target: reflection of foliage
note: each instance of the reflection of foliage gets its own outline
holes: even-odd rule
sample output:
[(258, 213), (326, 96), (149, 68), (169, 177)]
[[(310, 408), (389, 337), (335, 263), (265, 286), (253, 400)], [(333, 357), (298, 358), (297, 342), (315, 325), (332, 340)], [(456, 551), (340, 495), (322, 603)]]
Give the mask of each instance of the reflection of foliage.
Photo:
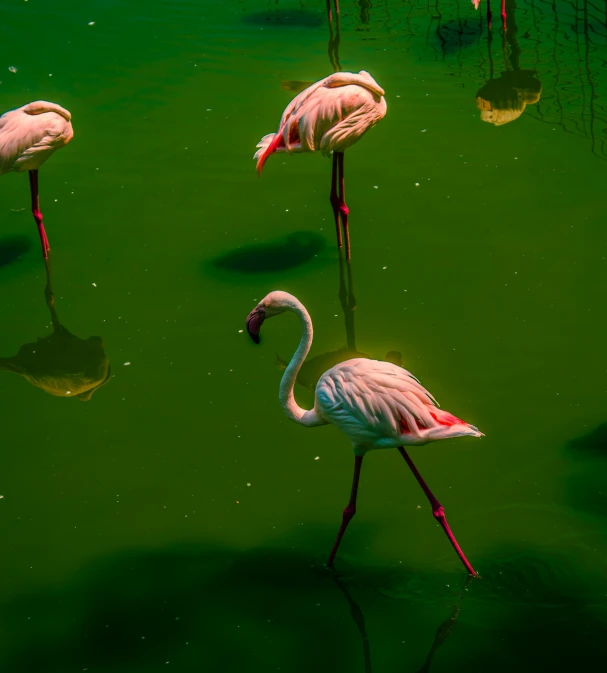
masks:
[[(526, 113), (537, 119), (589, 140), (594, 154), (607, 159), (607, 32), (604, 2), (596, 0), (518, 0), (508, 3), (508, 43), (516, 21), (522, 69), (536, 68), (538, 80), (542, 82), (542, 99), (535, 105), (526, 108)], [(487, 36), (486, 19), (483, 12), (475, 13), (473, 5), (456, 0), (411, 0), (405, 4), (398, 0), (374, 4), (365, 38), (374, 41), (376, 48), (398, 49), (415, 55), (419, 61), (443, 61), (447, 76), (453, 77), (455, 86), (475, 86), (492, 78), (491, 67), (487, 53)], [(501, 41), (501, 29), (493, 22), (494, 45)], [(348, 31), (351, 27), (342, 13), (343, 30)], [(513, 62), (514, 69), (520, 67)]]

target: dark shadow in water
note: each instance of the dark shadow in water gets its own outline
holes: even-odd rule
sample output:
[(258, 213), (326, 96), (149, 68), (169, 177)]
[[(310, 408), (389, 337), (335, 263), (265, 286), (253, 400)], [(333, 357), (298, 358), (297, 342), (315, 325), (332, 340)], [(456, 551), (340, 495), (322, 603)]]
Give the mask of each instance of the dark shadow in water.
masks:
[[(444, 586), (448, 582), (461, 587), (464, 580), (461, 571), (452, 577), (423, 568), (400, 567), (390, 575), (393, 584), (417, 580), (417, 592), (378, 596), (373, 594), (382, 575), (377, 567), (351, 569), (352, 579), (338, 576), (321, 566), (313, 566), (307, 553), (284, 548), (239, 550), (219, 546), (196, 544), (157, 549), (142, 549), (102, 558), (58, 583), (3, 605), (2, 669), (15, 673), (124, 670), (153, 672), (158, 670), (251, 671), (285, 670), (291, 672), (371, 671), (371, 652), (382, 662), (377, 671), (429, 671), (431, 662), (440, 657), (444, 670), (508, 672), (603, 670), (591, 667), (607, 654), (602, 610), (604, 587), (569, 560), (543, 552), (518, 553), (510, 548), (478, 561), (483, 576), (454, 592)], [(392, 653), (373, 646), (373, 635), (397, 627), (402, 620), (402, 636), (414, 640), (404, 656), (399, 642)], [(434, 636), (415, 626), (416, 616), (429, 605), (444, 605), (446, 617)], [(398, 667), (399, 656), (424, 660), (422, 668)], [(454, 632), (454, 624), (465, 614), (465, 629)], [(374, 606), (364, 615), (367, 600)], [(308, 533), (321, 538), (317, 529)]]
[[(357, 351), (355, 340), (354, 310), (356, 309), (356, 300), (354, 294), (352, 262), (344, 260), (344, 255), (340, 249), (339, 254), (339, 286), (338, 295), (342, 309), (345, 323), (346, 345), (335, 350), (323, 353), (306, 359), (302, 365), (295, 382), (310, 392), (314, 392), (319, 378), (330, 368), (344, 361), (355, 358), (363, 358), (372, 359), (370, 355)], [(402, 367), (402, 355), (396, 351), (391, 351), (382, 359)], [(282, 370), (286, 369), (288, 362), (276, 354), (276, 366)]]
[(607, 423), (602, 423), (589, 433), (583, 436), (569, 441), (566, 446), (567, 453), (574, 459), (569, 466), (567, 476), (568, 500), (572, 507), (601, 518), (607, 517), (607, 486), (605, 482), (605, 461), (607, 457)]
[(319, 671), (360, 670), (360, 653), (351, 643), (359, 637), (348, 619), (342, 619), (348, 612), (343, 596), (335, 587), (332, 573), (323, 567), (314, 567), (305, 553), (287, 550), (256, 549), (245, 551), (200, 544), (160, 549), (140, 549), (108, 558), (100, 558), (94, 565), (70, 576), (66, 582), (19, 599), (3, 613), (10, 616), (2, 648), (8, 653), (1, 668), (12, 673), (94, 671), (128, 670), (133, 671), (180, 670), (221, 671), (262, 670)]
[(457, 53), (476, 44), (482, 32), (482, 27), (476, 19), (464, 19), (458, 20), (448, 20), (443, 23), (439, 21), (435, 33), (434, 33), (439, 43), (440, 49), (444, 58)]
[(28, 237), (21, 235), (15, 235), (13, 236), (8, 236), (0, 239), (0, 267), (7, 266), (16, 261), (20, 260), (23, 256), (27, 254), (32, 247), (32, 241)]
[(568, 450), (576, 456), (594, 458), (594, 457), (607, 459), (607, 422), (601, 424), (589, 433), (581, 437), (571, 440), (567, 445)]
[(307, 232), (303, 231), (290, 234), (284, 239), (274, 242), (245, 246), (230, 252), (212, 261), (214, 268), (225, 271), (252, 274), (274, 272), (279, 272), (298, 267), (308, 262), (323, 251), (326, 245), (326, 241), (324, 237), (314, 232)]
[(324, 22), (324, 18), (323, 14), (299, 8), (293, 8), (289, 9), (281, 8), (277, 8), (265, 12), (261, 12), (246, 14), (243, 18), (243, 22), (251, 25), (263, 27), (290, 28), (319, 28)]
[(88, 401), (96, 390), (108, 382), (111, 376), (111, 367), (105, 354), (103, 340), (95, 335), (85, 340), (75, 336), (62, 326), (57, 315), (51, 281), (50, 261), (45, 260), (46, 276), (45, 300), (51, 317), (53, 331), (49, 336), (37, 339), (36, 342), (23, 345), (14, 357), (0, 358), (0, 371), (12, 372), (21, 376), (34, 386), (52, 395), (60, 397), (75, 397), (83, 401)]

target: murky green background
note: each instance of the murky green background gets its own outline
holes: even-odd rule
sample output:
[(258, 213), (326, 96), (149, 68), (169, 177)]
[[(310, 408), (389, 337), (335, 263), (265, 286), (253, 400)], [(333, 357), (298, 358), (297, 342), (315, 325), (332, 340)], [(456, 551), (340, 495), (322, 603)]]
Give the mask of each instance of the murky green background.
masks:
[[(607, 131), (607, 12), (603, 0), (509, 2), (508, 42), (502, 38), (498, 3), (494, 2), (493, 40), (488, 42), (484, 2), (476, 13), (470, 3), (342, 0), (340, 60), (343, 70), (368, 69), (385, 89), (389, 115), (345, 156), (353, 249), (352, 277), (357, 309), (344, 312), (328, 191), (331, 165), (323, 156), (273, 157), (258, 180), (251, 157), (258, 139), (275, 127), (292, 93), (280, 82), (317, 80), (331, 72), (324, 0), (100, 0), (0, 1), (0, 89), (3, 111), (37, 99), (55, 100), (73, 113), (75, 140), (40, 170), (41, 201), (52, 251), (52, 282), (60, 327), (53, 328), (44, 293), (46, 280), (24, 175), (4, 175), (0, 182), (0, 357), (11, 358), (23, 347), (43, 348), (103, 373), (107, 365), (97, 337), (102, 337), (112, 377), (86, 402), (52, 395), (10, 371), (0, 371), (1, 669), (10, 673), (201, 671), (363, 672), (600, 670), (607, 654), (607, 485), (607, 357), (605, 348)], [(338, 555), (339, 582), (323, 568), (349, 492), (353, 452), (335, 428), (304, 429), (286, 420), (276, 398), (282, 360), (290, 358), (299, 338), (298, 322), (291, 316), (268, 323), (258, 348), (242, 332), (246, 314), (273, 288), (295, 293), (312, 312), (316, 333), (312, 356), (349, 346), (376, 358), (394, 350), (446, 408), (480, 427), (486, 438), (446, 441), (410, 451), (444, 506), (461, 546), (483, 577), (464, 588), (465, 574), (398, 452), (374, 453), (365, 461), (357, 513)], [(491, 78), (512, 81), (518, 67), (541, 82), (541, 98), (500, 128), (481, 121), (474, 96)], [(299, 386), (298, 401), (311, 406), (312, 394)]]

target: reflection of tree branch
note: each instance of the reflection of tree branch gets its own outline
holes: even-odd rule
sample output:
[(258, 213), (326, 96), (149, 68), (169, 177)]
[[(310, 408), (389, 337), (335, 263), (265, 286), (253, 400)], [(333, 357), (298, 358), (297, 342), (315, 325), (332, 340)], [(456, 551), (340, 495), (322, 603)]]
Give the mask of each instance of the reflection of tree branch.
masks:
[(365, 673), (372, 673), (372, 667), (369, 641), (363, 612), (360, 607), (352, 597), (349, 592), (345, 584), (338, 576), (336, 572), (332, 570), (333, 581), (344, 595), (349, 605), (352, 618), (359, 632), (362, 639)]
[(452, 613), (438, 628), (436, 632), (434, 641), (423, 665), (417, 673), (428, 673), (430, 668), (433, 657), (438, 648), (443, 644), (450, 634), (456, 624), (457, 619), (459, 615), (461, 607), (461, 602), (464, 596), (464, 593), (473, 576), (468, 575), (460, 593), (458, 601), (454, 608)]
[(342, 70), (339, 58), (340, 32), (340, 15), (338, 5), (335, 14), (335, 32), (333, 29), (333, 17), (330, 6), (331, 0), (327, 0), (329, 34), (328, 50), (328, 54), (331, 66), (334, 72), (340, 71)]

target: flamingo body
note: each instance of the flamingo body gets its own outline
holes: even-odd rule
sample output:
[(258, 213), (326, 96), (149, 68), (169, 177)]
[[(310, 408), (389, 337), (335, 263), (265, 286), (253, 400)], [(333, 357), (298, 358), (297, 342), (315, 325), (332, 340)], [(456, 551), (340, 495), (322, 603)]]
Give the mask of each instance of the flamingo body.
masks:
[(36, 101), (17, 109), (6, 112), (0, 118), (0, 175), (12, 171), (19, 172), (37, 170), (56, 151), (70, 142), (73, 136), (70, 112), (55, 103), (43, 101)]
[(316, 387), (314, 407), (310, 410), (301, 409), (294, 397), (294, 386), (300, 369), (311, 347), (313, 332), (310, 316), (301, 302), (287, 292), (275, 291), (267, 295), (248, 316), (246, 322), (247, 331), (255, 343), (259, 343), (260, 328), (266, 319), (288, 311), (294, 312), (300, 318), (302, 329), (300, 344), (283, 374), (279, 390), (279, 400), (287, 417), (306, 427), (320, 426), (330, 423), (338, 427), (352, 442), (355, 455), (355, 466), (350, 500), (343, 514), (342, 524), (328, 562), (331, 567), (346, 527), (356, 511), (356, 501), (362, 462), (367, 450), (384, 448), (398, 448), (430, 502), (433, 514), (445, 532), (465, 567), (471, 575), (477, 575), (460, 548), (446, 520), (444, 509), (422, 478), (403, 446), (407, 444), (421, 445), (432, 441), (467, 435), (477, 437), (483, 436), (477, 428), (438, 408), (433, 397), (411, 373), (391, 363), (361, 358), (351, 359), (334, 366), (321, 376)]
[(54, 152), (69, 143), (74, 135), (69, 111), (54, 103), (43, 101), (35, 101), (17, 109), (7, 112), (0, 117), (0, 175), (11, 171), (22, 172), (29, 171), (32, 213), (38, 229), (44, 259), (48, 258), (50, 247), (46, 234), (40, 209), (38, 187), (38, 169)]
[(344, 151), (360, 139), (364, 133), (385, 116), (387, 108), (383, 90), (368, 72), (360, 71), (359, 73), (337, 72), (311, 85), (295, 97), (284, 111), (277, 132), (263, 137), (257, 145), (258, 149), (254, 156), (257, 161), (257, 169), (259, 176), (269, 156), (277, 152), (295, 153), (320, 151), (327, 155), (333, 153), (332, 182), (330, 200), (334, 214), (338, 247), (342, 248), (342, 235), (340, 221), (344, 234), (346, 249), (346, 258), (350, 260), (350, 244), (348, 224), (349, 210), (345, 201), (344, 166)]
[(358, 141), (363, 134), (385, 116), (387, 108), (383, 90), (367, 71), (360, 71), (359, 73), (337, 72), (311, 85), (295, 97), (284, 111), (277, 132), (264, 136), (257, 145), (258, 149), (254, 156), (257, 161), (257, 169), (260, 174), (268, 157), (275, 152), (309, 152), (320, 151), (326, 154), (343, 151)]
[(348, 360), (333, 367), (322, 376), (317, 384), (315, 409), (324, 420), (339, 427), (351, 441), (357, 454), (362, 455), (370, 449), (395, 448), (404, 445), (421, 445), (432, 441), (467, 435), (477, 437), (482, 436), (478, 429), (436, 406), (435, 399), (410, 372), (389, 362), (357, 358)]

